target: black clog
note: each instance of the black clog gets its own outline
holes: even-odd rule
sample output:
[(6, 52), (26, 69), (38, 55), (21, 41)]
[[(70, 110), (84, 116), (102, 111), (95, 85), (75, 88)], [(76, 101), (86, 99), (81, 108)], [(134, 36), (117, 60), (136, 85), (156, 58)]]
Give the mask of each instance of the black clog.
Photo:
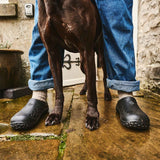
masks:
[(140, 109), (135, 99), (136, 98), (130, 97), (127, 97), (120, 99), (117, 104), (116, 109), (116, 110), (119, 115), (121, 124), (126, 127), (132, 129), (144, 130), (148, 129), (150, 125), (150, 121), (148, 116)]
[(40, 120), (41, 117), (48, 112), (48, 104), (42, 101), (35, 99), (31, 98), (25, 106), (17, 113), (12, 117), (10, 122), (11, 126), (14, 130), (18, 130), (20, 131), (32, 129)]

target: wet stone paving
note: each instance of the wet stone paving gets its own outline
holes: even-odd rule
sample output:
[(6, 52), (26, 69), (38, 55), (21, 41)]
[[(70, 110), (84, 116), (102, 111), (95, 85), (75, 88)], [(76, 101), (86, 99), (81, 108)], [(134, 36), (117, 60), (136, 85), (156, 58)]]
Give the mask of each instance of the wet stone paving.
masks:
[[(135, 131), (124, 128), (119, 122), (119, 118), (116, 114), (115, 108), (118, 100), (116, 91), (112, 91), (112, 101), (104, 101), (103, 96), (103, 85), (102, 80), (97, 80), (98, 107), (100, 114), (100, 128), (94, 131), (90, 131), (85, 128), (85, 120), (87, 105), (87, 101), (86, 96), (81, 96), (79, 95), (82, 85), (77, 85), (70, 87), (64, 87), (64, 93), (65, 99), (62, 123), (58, 125), (45, 127), (44, 122), (47, 115), (42, 118), (40, 123), (32, 130), (24, 132), (17, 132), (12, 130), (10, 126), (10, 118), (24, 106), (30, 98), (32, 96), (26, 96), (12, 100), (13, 99), (0, 99), (0, 160), (77, 160), (160, 160), (160, 99), (156, 97), (147, 95), (138, 91), (135, 95), (135, 97), (143, 111), (147, 113), (150, 118), (151, 124), (150, 129), (146, 131)], [(52, 110), (54, 102), (54, 90), (48, 90), (48, 98), (49, 110)]]

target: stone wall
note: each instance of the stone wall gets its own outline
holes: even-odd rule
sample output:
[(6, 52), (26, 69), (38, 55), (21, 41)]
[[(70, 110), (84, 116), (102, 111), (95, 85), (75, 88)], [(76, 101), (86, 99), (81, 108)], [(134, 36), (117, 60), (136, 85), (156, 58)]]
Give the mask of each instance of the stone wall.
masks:
[(11, 49), (16, 49), (21, 50), (25, 53), (22, 56), (23, 67), (25, 72), (23, 77), (24, 85), (26, 85), (30, 75), (29, 72), (29, 68), (28, 51), (30, 47), (31, 43), (31, 41), (32, 31), (34, 23), (34, 18), (30, 18), (25, 16), (25, 4), (30, 3), (34, 4), (35, 2), (35, 0), (11, 0), (8, 2), (12, 3), (16, 3), (17, 5), (17, 17), (0, 17), (0, 43), (6, 43), (11, 44)]
[(160, 94), (160, 0), (140, 0), (139, 3), (139, 12), (138, 33), (138, 41), (137, 68), (137, 76), (141, 81), (141, 88), (150, 90), (152, 91)]
[[(139, 0), (139, 7), (138, 28), (138, 32), (137, 55), (137, 77), (141, 82), (141, 88), (151, 90), (155, 92), (160, 93), (160, 0)], [(31, 39), (32, 31), (34, 23), (33, 18), (25, 17), (25, 11), (24, 6), (26, 3), (30, 3), (34, 4), (36, 0), (10, 0), (9, 3), (17, 3), (18, 8), (17, 17), (3, 18), (0, 17), (0, 43), (4, 43), (8, 42), (11, 46), (12, 49), (18, 49), (24, 51), (24, 54), (22, 55), (23, 67), (27, 73), (24, 73), (25, 84), (27, 84), (28, 79), (30, 75), (29, 70), (28, 50), (29, 50), (31, 43)]]

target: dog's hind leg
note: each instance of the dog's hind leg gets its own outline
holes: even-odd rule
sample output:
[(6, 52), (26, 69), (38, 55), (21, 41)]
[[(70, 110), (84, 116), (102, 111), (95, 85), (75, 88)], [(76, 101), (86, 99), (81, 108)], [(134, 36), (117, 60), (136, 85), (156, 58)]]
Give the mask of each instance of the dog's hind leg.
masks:
[(109, 101), (111, 101), (112, 97), (108, 87), (107, 86), (106, 82), (107, 74), (106, 65), (104, 55), (104, 50), (102, 35), (101, 36), (99, 40), (96, 45), (96, 50), (99, 60), (99, 62), (102, 68), (103, 72), (103, 76), (104, 90), (104, 100)]
[(104, 99), (107, 101), (111, 101), (112, 99), (112, 97), (108, 87), (107, 86), (106, 82), (107, 74), (105, 63), (105, 60), (103, 55), (100, 56), (102, 56), (101, 59), (102, 68), (103, 72), (103, 76), (104, 90)]
[(86, 95), (87, 89), (87, 82), (85, 77), (85, 81), (83, 86), (80, 92), (80, 95)]
[(83, 53), (80, 54), (80, 59), (81, 65), (80, 66), (81, 70), (85, 75), (85, 82), (80, 92), (80, 95), (85, 95), (87, 91), (87, 82), (86, 77), (85, 64), (84, 55), (82, 56)]
[(96, 73), (95, 66), (94, 55), (94, 51), (84, 51), (84, 57), (85, 59), (84, 64), (86, 67), (86, 75), (87, 83), (88, 93), (87, 97), (88, 103), (87, 111), (86, 122), (86, 128), (91, 129), (89, 130), (94, 130), (98, 128), (99, 126), (99, 113), (97, 107), (97, 101), (96, 84)]

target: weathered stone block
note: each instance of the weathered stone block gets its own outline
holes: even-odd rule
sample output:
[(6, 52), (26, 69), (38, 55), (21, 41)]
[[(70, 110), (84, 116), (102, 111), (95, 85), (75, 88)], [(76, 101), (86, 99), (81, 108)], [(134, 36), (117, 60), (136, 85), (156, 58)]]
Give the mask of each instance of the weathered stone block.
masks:
[(160, 64), (159, 66), (153, 67), (152, 70), (151, 79), (155, 79), (160, 80)]
[(139, 13), (138, 24), (139, 22), (138, 31), (138, 50), (137, 63), (138, 69), (137, 78), (141, 80), (141, 85), (143, 89), (145, 88), (149, 89), (154, 92), (159, 93), (159, 87), (157, 83), (160, 79), (160, 44), (160, 37), (159, 39), (160, 31), (160, 19), (159, 0), (150, 0), (144, 1), (146, 0), (140, 0), (139, 3)]
[(0, 4), (0, 17), (13, 17), (17, 16), (17, 4)]
[(160, 80), (160, 64), (152, 64), (154, 65), (150, 65), (146, 68), (146, 72), (144, 73), (146, 73), (146, 77), (150, 79), (151, 80)]
[(3, 98), (6, 98), (13, 99), (27, 95), (29, 95), (33, 92), (27, 87), (18, 87), (20, 88), (16, 88), (4, 90), (3, 94)]
[(57, 159), (58, 155), (58, 150), (59, 142), (58, 140), (54, 140), (34, 141), (35, 140), (29, 141), (29, 140), (27, 141), (20, 141), (0, 142), (0, 150), (1, 150), (0, 154), (1, 160), (7, 159), (21, 160), (19, 159), (28, 160), (30, 159), (34, 160), (38, 159), (40, 160), (45, 159), (49, 160), (53, 160)]

